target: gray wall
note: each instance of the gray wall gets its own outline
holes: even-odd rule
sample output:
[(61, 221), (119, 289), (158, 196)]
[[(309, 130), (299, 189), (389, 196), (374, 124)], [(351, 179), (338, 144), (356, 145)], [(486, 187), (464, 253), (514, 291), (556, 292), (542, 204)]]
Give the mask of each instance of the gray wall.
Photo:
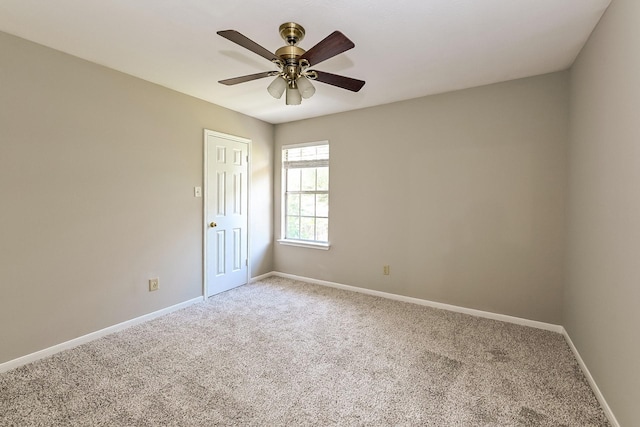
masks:
[[(566, 143), (568, 135), (568, 74), (563, 72), (450, 93), (276, 126), (275, 199), (275, 234), (280, 237), (280, 149), (281, 145), (329, 139), (330, 145), (330, 232), (331, 250), (327, 251), (279, 245), (274, 246), (274, 266), (277, 271), (345, 284), (559, 324), (561, 317), (565, 232)], [(391, 265), (391, 276), (381, 275), (385, 264)]]
[(640, 3), (636, 0), (614, 0), (572, 68), (571, 73), (568, 228), (568, 262), (564, 314), (564, 325), (622, 426), (638, 425), (640, 393), (640, 233)]
[[(193, 186), (203, 186), (203, 128), (207, 128), (252, 139), (252, 276), (272, 271), (272, 202), (273, 125), (271, 125), (0, 32), (0, 363), (202, 295), (202, 198), (193, 198)], [(149, 294), (146, 281), (152, 277), (160, 277), (160, 290)]]

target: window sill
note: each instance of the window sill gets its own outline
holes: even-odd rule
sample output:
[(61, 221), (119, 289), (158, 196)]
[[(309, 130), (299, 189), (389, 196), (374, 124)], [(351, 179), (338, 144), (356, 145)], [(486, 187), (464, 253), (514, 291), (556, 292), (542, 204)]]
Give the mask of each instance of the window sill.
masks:
[(304, 241), (284, 239), (278, 239), (277, 242), (283, 245), (301, 247), (316, 249), (325, 250), (330, 250), (330, 243), (321, 243)]

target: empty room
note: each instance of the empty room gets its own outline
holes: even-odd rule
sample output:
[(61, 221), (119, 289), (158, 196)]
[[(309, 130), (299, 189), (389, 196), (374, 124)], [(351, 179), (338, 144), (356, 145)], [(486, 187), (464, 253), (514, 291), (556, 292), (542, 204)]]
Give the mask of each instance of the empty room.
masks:
[(299, 426), (640, 426), (640, 262), (640, 2), (633, 0), (409, 0), (401, 2), (324, 0), (276, 5), (255, 0), (77, 1), (0, 0), (0, 426)]

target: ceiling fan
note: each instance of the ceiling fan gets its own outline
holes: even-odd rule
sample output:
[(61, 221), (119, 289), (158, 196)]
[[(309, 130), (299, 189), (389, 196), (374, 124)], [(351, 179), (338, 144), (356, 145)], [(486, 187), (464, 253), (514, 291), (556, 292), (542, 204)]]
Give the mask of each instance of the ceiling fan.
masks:
[(365, 81), (321, 71), (308, 69), (354, 47), (354, 43), (339, 31), (335, 31), (307, 51), (296, 45), (304, 38), (305, 30), (301, 25), (291, 22), (282, 24), (279, 28), (279, 33), (287, 44), (277, 50), (274, 54), (235, 30), (218, 31), (217, 34), (269, 60), (278, 67), (278, 71), (268, 71), (219, 81), (220, 84), (233, 85), (267, 77), (276, 77), (268, 87), (268, 91), (274, 98), (280, 99), (286, 89), (286, 105), (300, 105), (302, 98), (309, 99), (316, 91), (310, 81), (313, 80), (356, 92), (364, 86)]

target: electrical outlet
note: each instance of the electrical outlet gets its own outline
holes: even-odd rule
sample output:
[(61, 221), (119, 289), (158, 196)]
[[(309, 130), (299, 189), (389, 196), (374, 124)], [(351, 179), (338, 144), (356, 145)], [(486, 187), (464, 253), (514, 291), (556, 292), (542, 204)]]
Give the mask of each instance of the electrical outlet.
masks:
[(390, 275), (390, 266), (388, 265), (384, 265), (383, 268), (383, 275)]
[(152, 278), (154, 279), (149, 279), (149, 291), (155, 291), (159, 289), (159, 278)]

